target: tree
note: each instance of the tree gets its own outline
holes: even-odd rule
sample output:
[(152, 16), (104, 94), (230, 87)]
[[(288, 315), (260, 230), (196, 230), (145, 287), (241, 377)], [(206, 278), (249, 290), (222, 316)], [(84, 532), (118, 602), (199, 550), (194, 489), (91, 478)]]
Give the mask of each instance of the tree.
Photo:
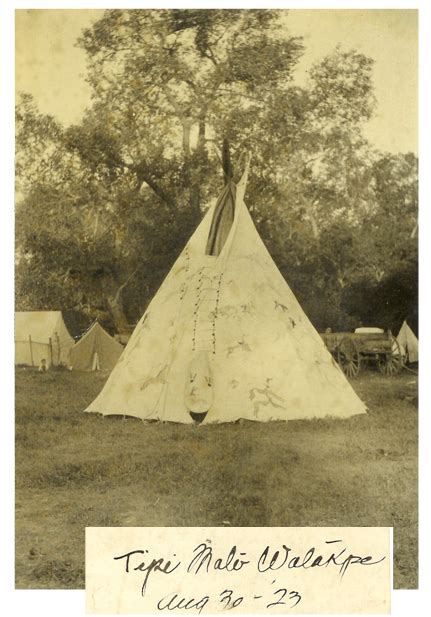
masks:
[(418, 253), (417, 236), (418, 192), (417, 158), (411, 153), (394, 155), (390, 154), (383, 154), (376, 158), (371, 167), (371, 177), (370, 184), (373, 190), (373, 198), (368, 216), (363, 219), (359, 232), (360, 266), (356, 274), (343, 291), (341, 301), (341, 308), (368, 325), (377, 325), (397, 331), (407, 316), (417, 331), (418, 275)]
[[(287, 36), (280, 28), (278, 11), (261, 10), (200, 10), (110, 10), (90, 29), (85, 31), (80, 41), (89, 56), (89, 79), (98, 105), (97, 114), (103, 109), (103, 126), (109, 120), (110, 133), (121, 137), (122, 147), (115, 150), (116, 163), (136, 174), (137, 188), (144, 182), (168, 205), (185, 203), (199, 215), (207, 201), (211, 182), (202, 183), (202, 178), (211, 178), (213, 165), (209, 165), (210, 146), (228, 136), (233, 146), (238, 144), (234, 126), (238, 115), (247, 116), (250, 127), (256, 123), (255, 115), (260, 113), (278, 93), (285, 92), (293, 68), (302, 50), (300, 39)], [(168, 187), (162, 180), (169, 175)]]
[(362, 244), (364, 251), (364, 271), (377, 282), (399, 270), (403, 270), (407, 263), (416, 263), (418, 256), (417, 238), (418, 218), (418, 159), (411, 153), (398, 155), (384, 154), (374, 160), (371, 168), (370, 183), (373, 189), (373, 200), (368, 217), (363, 221), (362, 232)]
[[(318, 317), (319, 300), (324, 292), (329, 296), (328, 311), (341, 312), (342, 291), (363, 275), (368, 277), (386, 261), (384, 251), (368, 245), (378, 239), (388, 189), (400, 161), (377, 161), (361, 132), (364, 123), (370, 118), (374, 104), (372, 89), (372, 60), (356, 52), (337, 49), (312, 67), (309, 83), (301, 88), (292, 83), (295, 67), (302, 51), (302, 40), (290, 36), (285, 25), (286, 11), (262, 10), (108, 10), (79, 40), (89, 59), (88, 79), (93, 89), (93, 101), (80, 124), (64, 129), (25, 102), (18, 106), (20, 120), (17, 144), (24, 162), (20, 169), (36, 169), (26, 182), (17, 216), (18, 247), (20, 255), (18, 291), (27, 304), (48, 305), (54, 293), (62, 305), (111, 316), (119, 331), (140, 315), (223, 182), (221, 170), (221, 144), (228, 137), (235, 163), (244, 148), (252, 152), (253, 168), (246, 196), (257, 226), (275, 260), (302, 302), (310, 304), (312, 317)], [(396, 197), (398, 203), (410, 185), (407, 176)], [(401, 216), (401, 206), (395, 207), (394, 220)]]
[[(252, 62), (252, 54), (260, 54), (262, 61), (273, 55), (274, 74), (270, 81), (274, 86), (287, 76), (301, 49), (300, 41), (290, 38), (283, 40), (276, 38), (276, 13), (265, 11), (109, 11), (81, 40), (90, 57), (89, 79), (94, 88), (94, 103), (81, 124), (55, 134), (56, 143), (49, 151), (49, 166), (59, 160), (64, 166), (50, 179), (40, 176), (22, 202), (23, 216), (18, 218), (22, 248), (26, 256), (19, 269), (28, 271), (27, 290), (42, 271), (45, 283), (39, 302), (46, 303), (49, 297), (48, 288), (60, 287), (76, 306), (109, 310), (118, 329), (124, 329), (128, 318), (124, 308), (123, 295), (131, 280), (141, 282), (149, 295), (200, 218), (218, 176), (210, 162), (212, 140), (206, 135), (210, 120), (226, 118), (252, 97), (247, 91), (263, 89), (263, 66)], [(156, 265), (157, 277), (142, 276), (139, 271)], [(41, 127), (47, 119), (39, 115), (38, 122)], [(42, 135), (34, 132), (38, 147)]]
[(59, 164), (61, 157), (54, 156), (54, 152), (59, 141), (62, 129), (58, 122), (51, 115), (43, 115), (39, 113), (33, 97), (29, 94), (19, 93), (18, 98), (15, 117), (16, 127), (16, 149), (15, 166), (17, 195), (21, 197), (43, 182), (54, 183), (60, 180)]

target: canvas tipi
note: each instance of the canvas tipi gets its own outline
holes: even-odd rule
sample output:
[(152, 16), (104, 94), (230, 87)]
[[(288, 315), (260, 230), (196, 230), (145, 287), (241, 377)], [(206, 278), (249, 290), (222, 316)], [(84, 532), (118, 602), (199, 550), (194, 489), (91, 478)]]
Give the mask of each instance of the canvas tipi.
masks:
[(15, 313), (15, 364), (38, 366), (44, 358), (48, 366), (69, 365), (69, 352), (74, 344), (74, 340), (68, 331), (63, 319), (61, 311), (28, 311)]
[(70, 356), (70, 365), (72, 369), (88, 371), (93, 370), (112, 370), (116, 364), (124, 349), (122, 345), (109, 335), (96, 320), (88, 330), (75, 345), (71, 351)]
[(418, 362), (418, 340), (414, 333), (408, 325), (406, 321), (404, 321), (397, 337), (398, 342), (404, 351), (407, 359), (410, 363)]
[(247, 176), (247, 168), (238, 184), (229, 181), (218, 201), (207, 213), (179, 257), (135, 329), (125, 350), (102, 391), (86, 411), (105, 414), (124, 414), (144, 419), (190, 423), (199, 417), (206, 423), (232, 422), (242, 418), (255, 421), (286, 420), (331, 416), (344, 418), (356, 414), (365, 413), (366, 409), (335, 362), (274, 263), (258, 234), (243, 199)]

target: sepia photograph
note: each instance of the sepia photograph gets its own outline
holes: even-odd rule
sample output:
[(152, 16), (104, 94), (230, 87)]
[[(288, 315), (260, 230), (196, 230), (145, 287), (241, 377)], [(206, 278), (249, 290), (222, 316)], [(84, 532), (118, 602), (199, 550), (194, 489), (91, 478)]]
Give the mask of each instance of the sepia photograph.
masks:
[(85, 585), (85, 527), (393, 527), (393, 588), (418, 589), (418, 11), (414, 9), (286, 9), (259, 8), (19, 9), (15, 11), (16, 70), (15, 167), (15, 584), (17, 589), (83, 589)]

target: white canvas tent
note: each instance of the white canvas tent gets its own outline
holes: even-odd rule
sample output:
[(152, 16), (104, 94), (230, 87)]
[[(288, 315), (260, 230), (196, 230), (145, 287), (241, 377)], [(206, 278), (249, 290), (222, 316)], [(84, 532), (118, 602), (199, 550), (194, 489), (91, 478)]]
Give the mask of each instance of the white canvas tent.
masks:
[(418, 340), (414, 333), (408, 325), (406, 321), (404, 321), (397, 337), (398, 342), (404, 351), (408, 361), (412, 363), (418, 361)]
[(69, 353), (74, 341), (67, 329), (61, 311), (32, 311), (28, 312), (15, 312), (15, 364), (38, 366), (42, 359), (46, 360), (48, 366), (69, 365)]
[(112, 370), (116, 364), (123, 351), (123, 346), (112, 338), (96, 320), (88, 330), (74, 346), (71, 350), (70, 355), (70, 365), (72, 369), (79, 370)]
[[(204, 423), (232, 422), (242, 418), (257, 421), (302, 419), (330, 416), (341, 418), (363, 413), (367, 410), (335, 362), (274, 263), (258, 234), (243, 199), (247, 175), (247, 170), (236, 187), (231, 181), (214, 207), (210, 209), (187, 244), (138, 324), (123, 354), (100, 394), (86, 411), (135, 416), (142, 419), (192, 423), (192, 414), (205, 414)], [(216, 227), (224, 229), (225, 241), (218, 242), (218, 254), (206, 254)], [(229, 228), (229, 209), (234, 220)]]

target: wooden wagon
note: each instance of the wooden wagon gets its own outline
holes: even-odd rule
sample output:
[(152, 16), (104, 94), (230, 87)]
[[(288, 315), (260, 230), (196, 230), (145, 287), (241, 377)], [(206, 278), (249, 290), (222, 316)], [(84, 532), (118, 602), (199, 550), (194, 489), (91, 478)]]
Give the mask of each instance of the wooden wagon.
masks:
[(403, 367), (403, 351), (396, 338), (392, 335), (391, 330), (370, 333), (346, 332), (337, 333), (329, 332), (320, 334), (326, 346), (338, 363), (343, 372), (349, 377), (356, 377), (364, 365), (376, 365), (382, 374), (390, 376), (395, 374)]

